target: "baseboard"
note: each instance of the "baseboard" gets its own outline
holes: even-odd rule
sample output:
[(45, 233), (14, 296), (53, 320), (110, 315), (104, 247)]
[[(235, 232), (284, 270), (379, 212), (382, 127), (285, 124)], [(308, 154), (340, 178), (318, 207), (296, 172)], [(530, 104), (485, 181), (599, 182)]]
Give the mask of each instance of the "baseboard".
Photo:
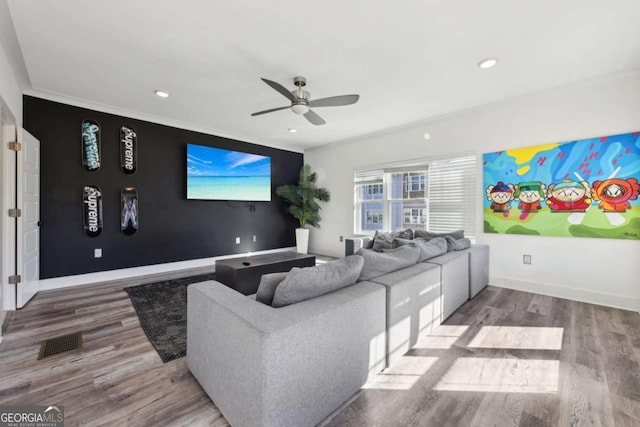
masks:
[[(246, 253), (237, 254), (215, 257), (168, 263), (137, 267), (92, 273), (77, 275), (52, 278), (39, 281), (39, 291), (44, 291), (72, 287), (82, 285), (93, 284), (141, 277), (193, 269), (198, 268), (215, 266), (216, 260), (243, 257), (249, 255)], [(291, 251), (297, 249), (294, 247), (289, 247), (260, 251), (251, 253), (251, 255), (257, 255), (271, 253)]]
[(0, 343), (2, 339), (2, 338), (6, 333), (10, 321), (13, 313), (13, 311), (1, 311), (0, 314)]
[(595, 292), (581, 289), (571, 288), (561, 286), (553, 284), (525, 281), (519, 279), (503, 277), (494, 277), (492, 276), (489, 283), (494, 286), (529, 292), (588, 303), (638, 312), (640, 311), (640, 298)]

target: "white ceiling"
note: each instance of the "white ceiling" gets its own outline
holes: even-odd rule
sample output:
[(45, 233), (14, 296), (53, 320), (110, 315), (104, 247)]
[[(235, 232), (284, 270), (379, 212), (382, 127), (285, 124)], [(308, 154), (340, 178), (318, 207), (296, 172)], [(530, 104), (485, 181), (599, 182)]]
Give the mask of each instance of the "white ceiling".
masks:
[[(640, 69), (640, 0), (350, 0), (301, 1), (297, 0), (132, 0), (7, 0), (27, 72), (25, 93), (258, 143), (299, 150), (428, 119), (483, 104), (606, 75)], [(315, 127), (289, 109), (251, 118), (250, 113), (289, 104), (287, 100), (260, 80), (261, 76), (292, 88), (295, 75), (305, 75), (312, 98), (358, 93), (362, 97), (356, 105), (315, 109), (328, 123)], [(500, 63), (490, 71), (477, 69), (479, 59), (496, 56)], [(169, 91), (172, 97), (162, 100), (152, 94), (156, 88)], [(295, 135), (287, 131), (288, 127), (299, 129)]]

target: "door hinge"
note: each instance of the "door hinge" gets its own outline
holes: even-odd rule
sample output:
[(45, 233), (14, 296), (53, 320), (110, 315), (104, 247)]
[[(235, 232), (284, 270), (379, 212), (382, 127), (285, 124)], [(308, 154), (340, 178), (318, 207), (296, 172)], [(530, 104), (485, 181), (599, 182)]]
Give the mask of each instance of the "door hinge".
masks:
[(22, 147), (22, 144), (18, 142), (9, 142), (8, 145), (9, 149), (13, 151), (21, 151)]
[(9, 284), (16, 284), (21, 283), (21, 275), (12, 275), (14, 276), (9, 276), (8, 279)]
[(21, 209), (17, 208), (15, 209), (9, 209), (8, 213), (9, 217), (13, 218), (17, 218), (21, 217), (22, 214)]

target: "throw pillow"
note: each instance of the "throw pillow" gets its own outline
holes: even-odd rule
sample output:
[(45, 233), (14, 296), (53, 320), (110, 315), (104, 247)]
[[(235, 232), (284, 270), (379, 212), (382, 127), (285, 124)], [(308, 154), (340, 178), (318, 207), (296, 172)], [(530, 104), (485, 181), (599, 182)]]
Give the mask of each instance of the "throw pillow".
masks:
[(457, 240), (464, 238), (464, 230), (458, 230), (451, 232), (440, 233), (436, 233), (424, 230), (415, 230), (415, 238), (422, 238), (426, 240), (430, 240), (434, 238), (441, 237), (445, 237), (450, 236)]
[[(443, 254), (447, 252), (448, 246), (445, 238), (439, 237), (440, 238), (435, 238), (428, 241), (422, 238), (417, 238), (413, 240), (401, 239), (397, 238), (393, 240), (393, 247), (396, 248), (404, 246), (414, 246), (420, 250), (420, 254), (417, 262), (423, 262), (429, 259)], [(389, 252), (389, 250), (382, 250), (385, 252)]]
[(256, 300), (265, 304), (271, 305), (272, 303), (277, 286), (287, 277), (288, 272), (278, 272), (276, 273), (271, 273), (262, 275), (256, 294)]
[(288, 273), (286, 278), (276, 287), (272, 305), (274, 307), (281, 307), (299, 302), (325, 294), (356, 283), (362, 269), (364, 261), (361, 256), (351, 255), (339, 260), (330, 262), (312, 267), (299, 268), (295, 267)]
[[(417, 240), (413, 240), (401, 238), (394, 238), (392, 242), (392, 248), (397, 248), (401, 246), (408, 246), (406, 245), (412, 246), (416, 241)], [(424, 239), (419, 239), (422, 240), (424, 243)]]
[(376, 231), (374, 238), (373, 245), (372, 249), (380, 253), (384, 249), (393, 249), (393, 239), (396, 238), (409, 239), (413, 239), (414, 235), (414, 230), (409, 228), (408, 229), (391, 232), (382, 232)]
[(420, 252), (418, 248), (411, 246), (401, 246), (381, 253), (370, 250), (362, 249), (356, 253), (364, 259), (364, 264), (358, 281), (365, 281), (382, 275), (417, 263)]
[(443, 254), (448, 251), (448, 244), (446, 238), (439, 237), (426, 241), (419, 239), (415, 239), (415, 245), (420, 251), (418, 262), (423, 262), (435, 257)]
[(394, 237), (390, 233), (384, 232), (378, 233), (377, 231), (374, 237), (372, 249), (375, 251), (380, 252), (384, 249), (391, 249), (392, 247)]
[(447, 251), (449, 252), (454, 251), (458, 251), (462, 250), (467, 249), (471, 246), (471, 242), (468, 238), (456, 239), (450, 236), (445, 237), (448, 246)]

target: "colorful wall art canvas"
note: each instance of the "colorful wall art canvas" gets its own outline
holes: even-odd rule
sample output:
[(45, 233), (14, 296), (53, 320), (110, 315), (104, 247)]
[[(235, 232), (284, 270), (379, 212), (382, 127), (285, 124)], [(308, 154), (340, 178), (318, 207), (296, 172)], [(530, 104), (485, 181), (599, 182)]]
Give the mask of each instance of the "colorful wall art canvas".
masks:
[(625, 134), (529, 147), (483, 154), (484, 232), (491, 233), (627, 239), (640, 240), (640, 131)]

